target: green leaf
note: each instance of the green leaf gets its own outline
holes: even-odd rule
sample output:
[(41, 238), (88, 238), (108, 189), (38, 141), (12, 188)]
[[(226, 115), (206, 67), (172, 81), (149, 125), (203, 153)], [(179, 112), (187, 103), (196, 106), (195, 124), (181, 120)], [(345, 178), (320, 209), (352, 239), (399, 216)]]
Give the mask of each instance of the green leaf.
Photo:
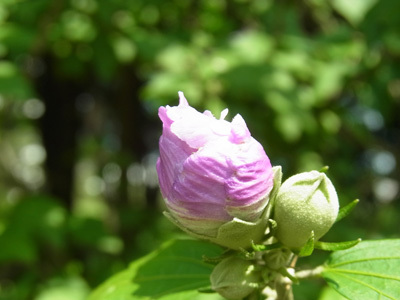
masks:
[(322, 290), (318, 299), (319, 300), (348, 300), (329, 286), (325, 286)]
[(39, 249), (43, 247), (65, 248), (65, 234), (64, 227), (66, 219), (66, 211), (57, 203), (58, 201), (50, 197), (37, 194), (22, 198), (14, 208), (11, 213), (6, 226), (0, 234), (0, 265), (11, 261), (26, 264), (33, 263), (38, 259)]
[(333, 0), (332, 3), (333, 8), (353, 25), (355, 26), (362, 22), (364, 18), (368, 12), (379, 0), (350, 0), (352, 1), (344, 0)]
[(271, 53), (273, 49), (273, 39), (261, 31), (253, 31), (249, 30), (247, 31), (243, 31), (239, 34), (236, 34), (231, 41), (232, 43), (232, 48), (235, 54), (239, 57), (241, 61), (249, 63), (256, 64), (263, 62)]
[(83, 278), (72, 276), (65, 278), (54, 278), (50, 279), (35, 298), (35, 300), (67, 300), (71, 299), (78, 300), (85, 300), (87, 296), (89, 291), (89, 287)]
[[(205, 255), (211, 257), (217, 256), (222, 254), (222, 248), (213, 244), (196, 240), (174, 240), (166, 243), (159, 249), (140, 259), (132, 263), (129, 268), (113, 276), (100, 286), (90, 295), (89, 300), (114, 300), (123, 299), (125, 300), (157, 298), (167, 299), (171, 298), (173, 293), (174, 300), (179, 299), (199, 299), (200, 295), (196, 290), (209, 287), (210, 283), (209, 277), (212, 271), (213, 266), (204, 262), (201, 258)], [(214, 294), (212, 299), (215, 299)]]
[(322, 275), (329, 285), (341, 294), (349, 299), (359, 300), (360, 299), (375, 299), (383, 300), (387, 299), (396, 300), (400, 299), (400, 239), (393, 239), (391, 240), (364, 241), (353, 248), (332, 253), (322, 273)]

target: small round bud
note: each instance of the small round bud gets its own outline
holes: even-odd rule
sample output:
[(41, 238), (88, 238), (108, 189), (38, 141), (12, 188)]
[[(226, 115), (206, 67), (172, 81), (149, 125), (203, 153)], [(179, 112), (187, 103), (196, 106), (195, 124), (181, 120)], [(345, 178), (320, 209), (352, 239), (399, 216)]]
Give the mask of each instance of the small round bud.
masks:
[(275, 205), (275, 219), (278, 225), (276, 236), (282, 244), (293, 249), (298, 249), (305, 245), (311, 235), (312, 230), (316, 241), (325, 234), (331, 227), (335, 221), (338, 214), (339, 206), (338, 198), (333, 184), (325, 174), (317, 171), (312, 171), (295, 175), (286, 180), (282, 185), (277, 195)]
[(212, 290), (214, 290), (227, 299), (232, 300), (239, 300), (251, 294), (256, 288), (257, 284), (260, 280), (260, 276), (259, 272), (255, 271), (255, 266), (249, 261), (235, 256), (231, 256), (221, 261), (214, 269), (210, 277)]
[(281, 249), (275, 249), (268, 251), (264, 258), (267, 267), (272, 270), (278, 270), (283, 267), (286, 267), (291, 254), (290, 250), (283, 248), (279, 248)]

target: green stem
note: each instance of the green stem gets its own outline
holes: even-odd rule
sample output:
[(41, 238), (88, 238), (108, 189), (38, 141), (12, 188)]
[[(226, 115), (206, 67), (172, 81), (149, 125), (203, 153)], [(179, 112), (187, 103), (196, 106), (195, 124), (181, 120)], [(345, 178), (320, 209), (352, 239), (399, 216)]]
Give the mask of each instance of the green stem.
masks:
[(294, 277), (298, 279), (304, 279), (316, 277), (319, 277), (324, 269), (323, 266), (319, 266), (313, 269), (299, 271), (294, 274)]
[(277, 294), (277, 299), (275, 300), (294, 300), (294, 298), (292, 288), (292, 281), (286, 277), (279, 275), (276, 281), (275, 287)]

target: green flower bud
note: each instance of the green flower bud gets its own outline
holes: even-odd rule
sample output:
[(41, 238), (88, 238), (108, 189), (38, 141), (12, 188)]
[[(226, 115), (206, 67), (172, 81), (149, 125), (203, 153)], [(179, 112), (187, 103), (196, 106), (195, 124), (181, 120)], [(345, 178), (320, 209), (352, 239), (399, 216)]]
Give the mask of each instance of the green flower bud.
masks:
[(281, 249), (274, 249), (267, 252), (264, 258), (267, 267), (272, 270), (278, 270), (283, 267), (286, 267), (289, 259), (291, 255), (291, 251), (287, 249), (283, 248), (279, 248)]
[(312, 171), (295, 175), (286, 180), (282, 185), (277, 195), (275, 202), (275, 219), (278, 225), (276, 235), (279, 241), (286, 246), (293, 249), (299, 249), (306, 244), (313, 230), (315, 240), (321, 238), (331, 227), (335, 221), (338, 214), (339, 206), (338, 198), (333, 184), (325, 174), (317, 171)]
[(245, 260), (235, 256), (231, 256), (221, 261), (214, 269), (210, 277), (212, 290), (214, 290), (227, 299), (234, 300), (242, 299), (252, 293), (257, 287), (257, 285), (260, 280), (260, 276), (259, 272), (255, 271), (255, 266), (250, 262), (252, 261)]

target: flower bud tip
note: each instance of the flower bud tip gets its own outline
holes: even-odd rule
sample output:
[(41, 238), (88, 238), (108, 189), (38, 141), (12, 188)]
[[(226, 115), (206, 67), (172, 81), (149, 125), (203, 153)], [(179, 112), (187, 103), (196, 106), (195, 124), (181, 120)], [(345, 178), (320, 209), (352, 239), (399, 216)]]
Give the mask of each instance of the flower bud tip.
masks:
[(185, 97), (183, 92), (181, 91), (178, 92), (179, 98), (179, 106), (189, 106), (187, 99)]

